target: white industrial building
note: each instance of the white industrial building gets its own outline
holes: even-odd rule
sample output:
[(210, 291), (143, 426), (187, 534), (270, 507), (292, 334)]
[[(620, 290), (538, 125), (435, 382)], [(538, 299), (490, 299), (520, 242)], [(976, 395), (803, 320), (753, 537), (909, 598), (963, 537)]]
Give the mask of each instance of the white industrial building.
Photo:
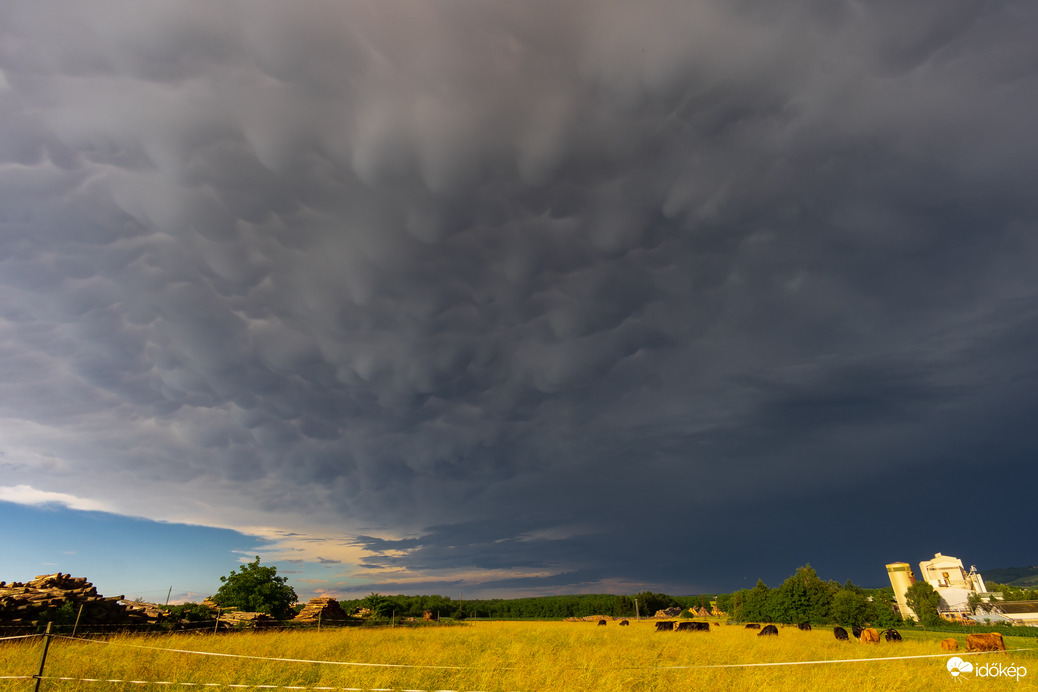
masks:
[[(952, 621), (970, 620), (972, 613), (968, 600), (971, 595), (977, 595), (981, 601), (990, 600), (991, 594), (988, 593), (983, 579), (974, 566), (967, 572), (961, 560), (957, 558), (936, 553), (933, 559), (919, 563), (919, 580), (928, 582), (940, 596), (939, 612), (942, 618)], [(901, 616), (918, 620), (918, 616), (909, 607), (905, 599), (905, 591), (918, 580), (908, 563), (891, 563), (886, 566)]]

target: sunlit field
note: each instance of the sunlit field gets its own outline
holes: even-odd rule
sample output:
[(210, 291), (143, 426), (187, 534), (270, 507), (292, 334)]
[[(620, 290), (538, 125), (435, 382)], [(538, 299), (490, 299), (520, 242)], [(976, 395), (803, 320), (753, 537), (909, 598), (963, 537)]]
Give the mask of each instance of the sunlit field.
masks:
[[(835, 640), (830, 628), (803, 632), (794, 627), (781, 627), (777, 637), (762, 637), (740, 626), (713, 626), (710, 632), (655, 632), (653, 621), (633, 622), (626, 628), (611, 620), (607, 624), (559, 622), (476, 622), (458, 626), (328, 629), (312, 631), (112, 637), (106, 640), (80, 641), (52, 638), (41, 690), (188, 689), (183, 683), (334, 689), (531, 691), (536, 690), (848, 690), (1034, 690), (1038, 679), (1038, 651), (961, 656), (975, 666), (989, 662), (1026, 667), (1028, 675), (1019, 681), (1010, 677), (982, 678), (970, 673), (955, 679), (945, 666), (953, 654), (942, 654), (939, 642), (949, 634), (903, 632), (905, 642), (866, 645)], [(41, 639), (0, 642), (0, 676), (32, 676), (40, 663)], [(698, 667), (861, 658), (871, 659), (864, 662), (718, 668)], [(34, 680), (0, 680), (0, 690), (31, 690)], [(1005, 638), (1009, 650), (1036, 647), (1034, 638)], [(937, 657), (897, 660), (875, 659), (927, 655)], [(133, 681), (168, 684), (130, 684), (110, 681)], [(212, 656), (189, 652), (221, 653), (233, 656)], [(965, 635), (957, 637), (963, 655)]]

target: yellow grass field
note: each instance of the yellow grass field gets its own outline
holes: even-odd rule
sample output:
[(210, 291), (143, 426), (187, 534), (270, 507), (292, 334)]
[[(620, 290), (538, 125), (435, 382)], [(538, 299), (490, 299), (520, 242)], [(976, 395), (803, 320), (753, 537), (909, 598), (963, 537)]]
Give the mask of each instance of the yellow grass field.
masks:
[[(951, 676), (946, 665), (952, 654), (942, 654), (938, 642), (948, 634), (904, 632), (903, 644), (837, 642), (829, 628), (803, 632), (794, 627), (780, 627), (778, 637), (761, 637), (739, 626), (713, 626), (710, 632), (655, 632), (653, 621), (634, 622), (626, 628), (611, 620), (606, 626), (566, 622), (476, 622), (458, 626), (329, 629), (302, 631), (112, 637), (105, 641), (76, 641), (54, 637), (51, 643), (41, 690), (193, 689), (183, 683), (210, 685), (209, 689), (247, 689), (252, 686), (333, 689), (531, 691), (548, 690), (628, 691), (633, 690), (813, 690), (866, 692), (872, 690), (1028, 690), (1038, 688), (1038, 650), (962, 656), (977, 667), (990, 662), (1026, 668), (1026, 677)], [(41, 639), (0, 642), (0, 677), (35, 675), (42, 647)], [(716, 668), (694, 667), (837, 660), (867, 658), (862, 662)], [(31, 690), (34, 680), (0, 680), (0, 690)], [(1009, 650), (1038, 647), (1034, 638), (1006, 638)], [(873, 659), (927, 655), (937, 657), (894, 660)], [(133, 681), (170, 684), (132, 684), (112, 681)], [(219, 657), (188, 652), (231, 654)], [(956, 637), (964, 651), (965, 635)]]

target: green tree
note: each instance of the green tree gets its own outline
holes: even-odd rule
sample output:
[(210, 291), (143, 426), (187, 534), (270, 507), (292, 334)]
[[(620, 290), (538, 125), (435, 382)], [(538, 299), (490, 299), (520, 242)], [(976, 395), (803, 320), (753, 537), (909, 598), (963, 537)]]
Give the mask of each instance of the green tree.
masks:
[(753, 590), (744, 590), (740, 592), (743, 603), (738, 615), (739, 620), (750, 621), (771, 621), (773, 604), (769, 602), (771, 591), (762, 580), (760, 578)]
[(175, 623), (186, 622), (197, 622), (210, 621), (213, 619), (214, 613), (208, 606), (196, 603), (186, 603), (182, 604), (169, 606), (163, 606), (163, 609), (170, 613), (170, 620)]
[(896, 627), (904, 624), (891, 587), (872, 590), (865, 595), (871, 598), (868, 608), (866, 621), (873, 626), (879, 628)]
[(639, 612), (643, 616), (651, 616), (657, 611), (680, 605), (672, 596), (664, 594), (659, 594), (649, 591), (645, 591), (637, 594), (632, 598), (637, 599)]
[(717, 607), (719, 611), (727, 614), (730, 618), (734, 616), (733, 607), (734, 609), (734, 594), (719, 594), (716, 599)]
[(390, 615), (394, 609), (394, 604), (388, 597), (372, 592), (363, 601), (365, 607), (371, 610), (374, 617), (386, 617)]
[(917, 581), (908, 588), (905, 593), (905, 598), (908, 605), (916, 614), (923, 625), (934, 625), (942, 622), (938, 609), (940, 601), (940, 597), (930, 584), (924, 581)]
[(782, 584), (774, 601), (773, 617), (776, 621), (790, 623), (811, 622), (819, 625), (828, 622), (833, 598), (839, 587), (835, 582), (825, 582), (820, 579), (814, 569), (808, 564), (801, 567)]
[(292, 612), (297, 596), (293, 588), (287, 585), (287, 578), (277, 576), (277, 568), (260, 566), (260, 559), (257, 555), (255, 561), (242, 566), (239, 571), (232, 570), (229, 575), (220, 577), (222, 585), (211, 599), (221, 607), (232, 607), (249, 612), (264, 612), (278, 619), (286, 619)]
[(863, 626), (868, 620), (868, 611), (869, 603), (867, 598), (861, 590), (854, 590), (845, 588), (837, 592), (833, 599), (831, 613), (836, 622), (843, 625), (856, 626)]

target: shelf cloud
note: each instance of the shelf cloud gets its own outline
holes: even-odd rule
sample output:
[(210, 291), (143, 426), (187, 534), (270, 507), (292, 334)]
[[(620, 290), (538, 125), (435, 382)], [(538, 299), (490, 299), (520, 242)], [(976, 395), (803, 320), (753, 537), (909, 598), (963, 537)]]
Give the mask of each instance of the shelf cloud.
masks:
[[(735, 2), (336, 3), (152, 3), (146, 13), (110, 2), (6, 4), (0, 11), (0, 433), (5, 501), (40, 502), (226, 528), (277, 527), (280, 554), (336, 568), (344, 586), (396, 581), (535, 591), (618, 584), (675, 589), (739, 587), (745, 574), (784, 576), (805, 562), (851, 576), (900, 556), (971, 550), (974, 562), (1026, 560), (1017, 537), (966, 527), (950, 538), (939, 522), (900, 531), (910, 507), (976, 502), (974, 481), (1035, 480), (1038, 314), (1035, 186), (1038, 182), (1036, 9), (1027, 3)], [(1008, 502), (998, 510), (1010, 527), (1025, 511)]]

